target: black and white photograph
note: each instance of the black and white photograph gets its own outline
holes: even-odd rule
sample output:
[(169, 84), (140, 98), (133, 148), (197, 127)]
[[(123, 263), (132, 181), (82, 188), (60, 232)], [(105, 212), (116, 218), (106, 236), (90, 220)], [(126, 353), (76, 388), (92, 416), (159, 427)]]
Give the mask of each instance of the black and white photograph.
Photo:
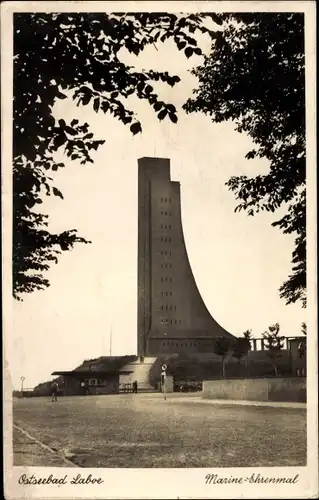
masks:
[(7, 2), (2, 5), (2, 174), (4, 366), (4, 445), (6, 498), (315, 498), (318, 493), (317, 334), (315, 40), (315, 2), (38, 2)]

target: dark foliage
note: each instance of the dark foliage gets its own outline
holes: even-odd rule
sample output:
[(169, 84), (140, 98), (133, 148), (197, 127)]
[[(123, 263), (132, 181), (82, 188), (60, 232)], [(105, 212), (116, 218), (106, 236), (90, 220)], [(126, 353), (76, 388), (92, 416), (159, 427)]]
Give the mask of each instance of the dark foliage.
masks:
[(231, 346), (232, 340), (228, 338), (224, 337), (221, 337), (216, 339), (214, 346), (214, 353), (219, 356), (221, 357), (221, 364), (222, 378), (225, 378), (225, 359), (227, 355), (231, 348)]
[(263, 337), (265, 341), (266, 352), (274, 369), (275, 375), (278, 376), (278, 360), (282, 355), (282, 350), (284, 346), (284, 339), (286, 338), (280, 335), (280, 326), (277, 322), (276, 324), (269, 326), (267, 331), (263, 333)]
[[(161, 366), (164, 362), (168, 366), (167, 371), (168, 375), (172, 375), (175, 383), (182, 381), (200, 381), (214, 379), (220, 379), (221, 375), (221, 368), (220, 359), (214, 354), (193, 353), (188, 355), (184, 354), (172, 354), (162, 355), (158, 357), (152, 366), (149, 373), (149, 382), (152, 387), (158, 387), (161, 377)], [(247, 364), (239, 363), (231, 356), (226, 355), (225, 360), (227, 367), (225, 371), (225, 379), (236, 378), (248, 378), (274, 377), (274, 367), (266, 351), (249, 351), (248, 360)], [(279, 375), (291, 375), (291, 362), (288, 350), (283, 349), (281, 352), (281, 357), (277, 359), (277, 367)]]
[(306, 304), (306, 230), (305, 147), (305, 90), (304, 47), (304, 14), (294, 13), (243, 13), (223, 15), (224, 29), (216, 33), (213, 42), (211, 54), (205, 58), (203, 65), (192, 71), (199, 79), (199, 87), (195, 92), (195, 96), (186, 103), (185, 108), (188, 112), (199, 111), (209, 115), (214, 122), (233, 121), (237, 131), (247, 133), (254, 141), (254, 148), (247, 152), (246, 159), (264, 158), (269, 161), (269, 173), (251, 178), (240, 176), (232, 177), (227, 183), (230, 190), (234, 192), (239, 203), (235, 210), (246, 210), (249, 215), (253, 215), (262, 210), (274, 212), (280, 207), (285, 207), (287, 213), (271, 225), (279, 227), (284, 233), (296, 235), (292, 261), (292, 272), (280, 289), (280, 296), (284, 298), (288, 304), (301, 300), (304, 308)]
[(251, 348), (250, 341), (248, 338), (244, 337), (239, 337), (237, 338), (236, 338), (232, 345), (232, 356), (240, 363), (241, 358), (242, 358), (247, 355), (249, 351)]
[(13, 222), (13, 294), (18, 300), (22, 293), (46, 288), (50, 284), (44, 275), (52, 262), (56, 262), (62, 251), (70, 250), (76, 242), (88, 242), (77, 235), (77, 230), (67, 230), (55, 235), (49, 229), (47, 216), (38, 211), (45, 195), (64, 196), (53, 184), (52, 172), (64, 167), (64, 163), (55, 162), (56, 151), (62, 150), (69, 159), (85, 164), (93, 161), (92, 153), (100, 147), (104, 141), (94, 139), (87, 123), (81, 124), (74, 119), (68, 124), (62, 119), (56, 122), (52, 114), (52, 108), (57, 99), (66, 99), (70, 93), (78, 106), (92, 106), (96, 112), (109, 113), (130, 128), (133, 135), (142, 132), (142, 125), (134, 114), (125, 104), (125, 99), (133, 94), (149, 103), (160, 120), (167, 119), (177, 123), (176, 109), (173, 104), (162, 101), (153, 88), (153, 82), (160, 81), (172, 86), (179, 82), (179, 77), (165, 72), (148, 71), (138, 72), (121, 61), (121, 48), (137, 55), (148, 45), (163, 42), (169, 38), (173, 38), (179, 50), (184, 52), (186, 57), (202, 54), (193, 35), (199, 30), (213, 35), (202, 22), (208, 16), (220, 24), (220, 19), (214, 15), (187, 15), (136, 13), (107, 15), (102, 13), (15, 14), (14, 24), (13, 181), (14, 189)]
[(307, 333), (307, 325), (304, 321), (301, 325), (301, 333), (305, 335), (306, 337)]
[(64, 384), (64, 380), (62, 376), (59, 376), (50, 381), (48, 381), (38, 384), (33, 390), (31, 394), (32, 397), (38, 396), (43, 397), (50, 397), (52, 393), (52, 387), (53, 383), (59, 384), (58, 385), (59, 389), (63, 388)]

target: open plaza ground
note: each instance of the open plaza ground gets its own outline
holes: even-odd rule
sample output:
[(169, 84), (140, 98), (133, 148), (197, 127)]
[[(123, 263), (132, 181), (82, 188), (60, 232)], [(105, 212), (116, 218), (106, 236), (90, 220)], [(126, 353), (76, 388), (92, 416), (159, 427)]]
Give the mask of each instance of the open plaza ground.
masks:
[(168, 395), (166, 402), (161, 394), (124, 394), (111, 396), (63, 397), (53, 404), (50, 398), (35, 398), (15, 399), (13, 405), (13, 435), (14, 465), (35, 466), (122, 467), (232, 467), (301, 466), (306, 465), (306, 411), (304, 407), (242, 405), (206, 402), (193, 395)]

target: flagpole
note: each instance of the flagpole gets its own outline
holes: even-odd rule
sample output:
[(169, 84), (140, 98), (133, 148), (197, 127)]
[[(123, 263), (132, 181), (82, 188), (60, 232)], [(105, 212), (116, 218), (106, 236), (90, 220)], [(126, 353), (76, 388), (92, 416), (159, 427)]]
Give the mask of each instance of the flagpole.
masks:
[(111, 324), (110, 331), (110, 357), (112, 354), (112, 326)]

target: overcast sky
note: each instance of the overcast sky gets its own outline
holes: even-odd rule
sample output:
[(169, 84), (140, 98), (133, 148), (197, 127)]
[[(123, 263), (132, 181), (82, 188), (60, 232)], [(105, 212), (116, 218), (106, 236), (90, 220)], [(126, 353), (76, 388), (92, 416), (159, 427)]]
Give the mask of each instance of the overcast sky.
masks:
[[(214, 124), (204, 115), (179, 113), (179, 122), (175, 125), (166, 120), (161, 124), (147, 103), (131, 101), (143, 125), (143, 134), (132, 137), (128, 127), (107, 115), (97, 114), (88, 106), (78, 108), (71, 99), (57, 102), (54, 112), (57, 119), (88, 121), (97, 138), (106, 139), (105, 144), (94, 154), (95, 163), (84, 166), (65, 160), (67, 167), (55, 174), (56, 186), (63, 192), (64, 200), (54, 197), (47, 199), (40, 209), (49, 214), (53, 232), (77, 228), (80, 235), (92, 241), (91, 245), (78, 244), (73, 251), (65, 253), (47, 274), (52, 286), (44, 291), (25, 296), (22, 303), (14, 302), (14, 328), (12, 342), (7, 353), (14, 387), (19, 388), (22, 374), (26, 379), (24, 385), (30, 388), (50, 378), (51, 371), (73, 369), (85, 359), (109, 355), (109, 337), (112, 325), (112, 355), (135, 354), (137, 346), (137, 159), (144, 156), (171, 158), (171, 179), (181, 182), (182, 217), (186, 243), (195, 278), (209, 311), (224, 328), (236, 336), (250, 327), (257, 338), (274, 322), (280, 322), (282, 335), (299, 335), (301, 322), (306, 320), (305, 312), (299, 304), (286, 306), (277, 290), (289, 274), (293, 239), (270, 225), (279, 215), (263, 213), (255, 217), (248, 217), (245, 212), (235, 213), (236, 199), (224, 184), (233, 175), (255, 175), (268, 171), (267, 161), (244, 159), (252, 141), (247, 136), (235, 132), (233, 123)], [(162, 69), (180, 75), (182, 81), (173, 88), (160, 83), (158, 87), (163, 99), (179, 108), (191, 94), (197, 82), (187, 71), (202, 60), (198, 56), (188, 60), (169, 41), (157, 48), (149, 47), (142, 56), (124, 55), (126, 61), (140, 68)]]

